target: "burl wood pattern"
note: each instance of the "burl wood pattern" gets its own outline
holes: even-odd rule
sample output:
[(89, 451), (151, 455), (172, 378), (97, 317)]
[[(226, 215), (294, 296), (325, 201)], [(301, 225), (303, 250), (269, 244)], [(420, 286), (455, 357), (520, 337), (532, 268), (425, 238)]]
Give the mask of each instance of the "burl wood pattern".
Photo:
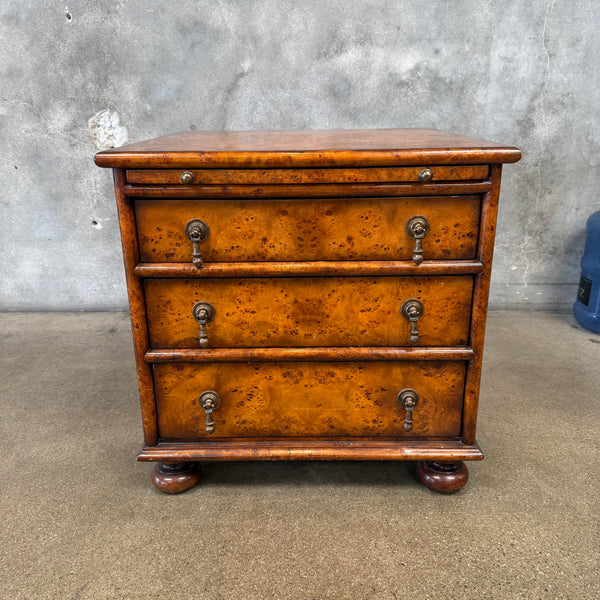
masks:
[[(205, 169), (188, 171), (194, 175), (193, 184), (230, 184), (234, 181), (238, 184), (290, 184), (313, 183), (397, 182), (410, 181), (417, 182), (421, 171), (425, 166), (415, 167), (368, 168), (348, 169), (239, 169), (235, 170), (221, 169)], [(137, 184), (181, 184), (182, 170), (164, 169), (158, 170), (145, 169), (127, 171), (127, 182)], [(436, 166), (431, 169), (434, 181), (484, 180), (487, 176), (490, 168), (485, 166), (452, 167)]]
[(419, 215), (426, 217), (431, 227), (429, 234), (422, 240), (424, 260), (474, 258), (476, 251), (481, 199), (477, 196), (446, 196), (422, 198), (358, 198), (291, 200), (230, 200), (226, 202), (215, 200), (139, 200), (135, 201), (140, 250), (140, 261), (145, 262), (191, 262), (192, 244), (185, 234), (185, 224), (192, 219), (201, 219), (210, 227), (210, 236), (201, 245), (203, 260), (208, 263), (213, 262), (344, 260), (411, 260), (415, 243), (405, 231), (405, 225), (411, 217)]
[(414, 298), (421, 300), (425, 311), (418, 323), (420, 334), (418, 346), (459, 346), (467, 344), (473, 281), (471, 276), (450, 276), (445, 277), (401, 277), (355, 278), (351, 277), (218, 279), (194, 280), (145, 280), (145, 290), (151, 347), (156, 348), (199, 348), (197, 323), (192, 314), (194, 303), (202, 301), (211, 303), (215, 309), (215, 317), (207, 326), (210, 347), (361, 346), (408, 346), (410, 339), (410, 323), (400, 314), (403, 300)]
[(359, 167), (433, 164), (458, 165), (516, 162), (522, 155), (517, 148), (460, 135), (429, 129), (377, 129), (371, 130), (260, 131), (198, 131), (175, 134), (100, 152), (95, 157), (96, 164), (105, 167), (128, 168), (232, 168), (330, 167), (355, 166)]
[[(484, 458), (475, 440), (476, 420), (488, 294), (502, 163), (517, 162), (522, 155), (517, 148), (433, 130), (394, 130), (187, 132), (100, 152), (95, 157), (96, 164), (114, 169), (146, 444), (137, 458), (159, 462), (152, 480), (163, 491), (177, 492), (193, 485), (198, 475), (190, 463), (203, 460), (305, 460), (310, 459), (421, 460), (417, 475), (433, 490), (452, 493), (465, 484), (469, 473), (460, 461)], [(194, 217), (206, 221), (212, 232), (202, 247), (205, 264), (200, 271), (191, 262), (192, 245), (184, 233), (185, 223)], [(423, 263), (412, 263), (414, 241), (404, 232), (406, 221), (415, 214), (427, 217), (432, 229), (423, 242)], [(409, 342), (409, 324), (400, 314), (401, 302), (416, 297), (425, 304), (417, 347)], [(207, 325), (210, 348), (200, 348), (192, 307), (200, 299), (214, 304), (216, 317)], [(208, 389), (219, 392), (223, 404), (215, 411), (216, 433), (208, 435), (199, 396)], [(403, 388), (414, 388), (420, 396), (410, 433), (402, 428), (406, 414), (396, 397)], [(434, 172), (431, 181), (418, 175), (424, 167)]]
[[(154, 374), (159, 430), (161, 439), (192, 439), (261, 436), (395, 436), (402, 438), (418, 436), (452, 437), (459, 435), (465, 367), (464, 362), (376, 363), (269, 363), (165, 364), (155, 365)], [(215, 431), (211, 436), (205, 431), (205, 413), (197, 399), (205, 390), (214, 390), (221, 396), (222, 404), (214, 413)], [(413, 429), (409, 433), (402, 429), (406, 412), (397, 402), (397, 393), (406, 388), (413, 388), (421, 397), (413, 413)]]

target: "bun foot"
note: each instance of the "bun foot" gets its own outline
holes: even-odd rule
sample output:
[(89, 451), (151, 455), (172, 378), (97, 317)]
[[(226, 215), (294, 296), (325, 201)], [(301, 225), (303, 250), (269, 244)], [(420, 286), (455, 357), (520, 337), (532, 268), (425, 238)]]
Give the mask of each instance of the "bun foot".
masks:
[(151, 480), (154, 486), (159, 490), (166, 493), (178, 493), (183, 492), (191, 488), (199, 481), (201, 474), (201, 469), (199, 464), (194, 462), (185, 462), (172, 464), (168, 463), (157, 463), (153, 468), (151, 474)]
[(421, 461), (417, 465), (417, 474), (421, 482), (429, 488), (434, 491), (442, 493), (454, 493), (458, 491), (467, 483), (469, 474), (466, 466), (463, 461), (453, 462)]

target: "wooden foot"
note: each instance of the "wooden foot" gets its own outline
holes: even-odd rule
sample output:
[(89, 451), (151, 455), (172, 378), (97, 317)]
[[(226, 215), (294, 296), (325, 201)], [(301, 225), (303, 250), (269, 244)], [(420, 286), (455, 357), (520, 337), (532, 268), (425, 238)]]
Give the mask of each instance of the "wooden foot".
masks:
[(417, 464), (417, 474), (421, 482), (434, 491), (444, 493), (454, 493), (458, 491), (467, 483), (469, 474), (466, 466), (463, 461), (453, 462), (421, 461)]
[(199, 464), (194, 462), (184, 462), (182, 463), (156, 463), (151, 472), (151, 480), (154, 486), (161, 491), (167, 493), (178, 493), (183, 492), (191, 488), (199, 481), (201, 473), (201, 469)]

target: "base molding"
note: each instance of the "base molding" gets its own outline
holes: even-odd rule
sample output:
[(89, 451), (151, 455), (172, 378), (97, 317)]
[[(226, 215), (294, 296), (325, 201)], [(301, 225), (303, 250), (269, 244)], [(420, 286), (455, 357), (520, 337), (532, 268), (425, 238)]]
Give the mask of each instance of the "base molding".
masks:
[(332, 440), (280, 439), (245, 439), (172, 443), (162, 442), (154, 446), (144, 447), (137, 457), (139, 461), (183, 462), (204, 461), (296, 460), (386, 460), (445, 461), (480, 460), (484, 457), (478, 444), (467, 445), (458, 440)]

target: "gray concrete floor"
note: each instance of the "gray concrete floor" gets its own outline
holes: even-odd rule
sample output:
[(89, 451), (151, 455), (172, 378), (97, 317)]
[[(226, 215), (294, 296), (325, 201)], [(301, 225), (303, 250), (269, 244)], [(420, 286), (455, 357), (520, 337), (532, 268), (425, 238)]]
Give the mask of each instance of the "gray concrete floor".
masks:
[(478, 433), (487, 460), (470, 464), (471, 480), (457, 496), (435, 495), (416, 481), (411, 463), (224, 463), (207, 466), (202, 484), (181, 496), (162, 495), (150, 485), (148, 463), (135, 463), (141, 435), (128, 317), (117, 313), (71, 314), (1, 314), (1, 441), (2, 449), (0, 598), (40, 598), (371, 599), (429, 598), (452, 599), (593, 599), (600, 598), (598, 496), (600, 337), (577, 328), (568, 314), (496, 312), (489, 319)]

